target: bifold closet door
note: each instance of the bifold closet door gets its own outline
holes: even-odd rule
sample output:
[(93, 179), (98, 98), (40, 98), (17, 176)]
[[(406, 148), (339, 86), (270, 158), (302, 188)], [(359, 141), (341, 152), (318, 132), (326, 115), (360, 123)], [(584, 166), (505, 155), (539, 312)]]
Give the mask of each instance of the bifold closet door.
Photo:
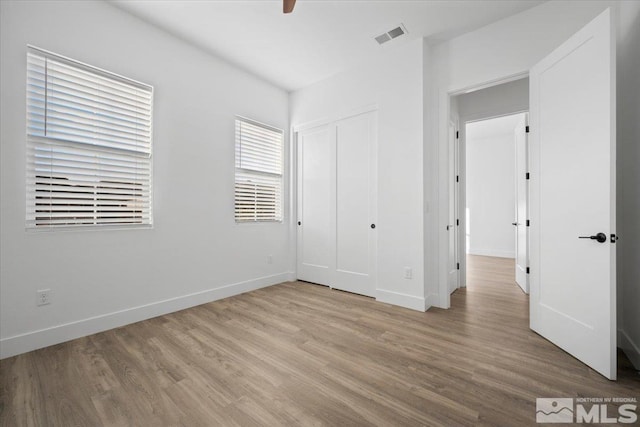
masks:
[(297, 133), (298, 181), (297, 259), (297, 275), (300, 280), (326, 285), (330, 285), (331, 279), (333, 244), (330, 240), (330, 219), (332, 212), (330, 200), (331, 194), (330, 188), (333, 151), (331, 146), (329, 124)]
[(377, 168), (376, 157), (376, 112), (369, 112), (335, 122), (335, 185), (331, 185), (335, 192), (335, 214), (332, 219), (331, 223), (335, 238), (335, 270), (331, 287), (368, 296), (375, 296), (376, 244), (376, 187)]

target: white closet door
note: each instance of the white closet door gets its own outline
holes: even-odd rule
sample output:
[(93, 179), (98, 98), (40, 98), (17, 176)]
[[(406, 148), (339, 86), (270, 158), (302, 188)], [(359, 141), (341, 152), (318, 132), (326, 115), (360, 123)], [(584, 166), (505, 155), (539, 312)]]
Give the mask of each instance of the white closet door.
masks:
[(331, 185), (335, 192), (335, 219), (332, 225), (332, 234), (335, 238), (335, 272), (331, 287), (368, 296), (375, 296), (376, 258), (376, 187), (377, 168), (376, 157), (376, 112), (370, 112), (337, 121), (335, 125), (335, 186)]
[(333, 243), (330, 242), (330, 218), (331, 214), (330, 201), (331, 194), (330, 190), (332, 155), (329, 126), (327, 125), (303, 131), (297, 133), (298, 171), (298, 206), (297, 261), (297, 277), (302, 280), (325, 285), (329, 285), (331, 280), (331, 254)]

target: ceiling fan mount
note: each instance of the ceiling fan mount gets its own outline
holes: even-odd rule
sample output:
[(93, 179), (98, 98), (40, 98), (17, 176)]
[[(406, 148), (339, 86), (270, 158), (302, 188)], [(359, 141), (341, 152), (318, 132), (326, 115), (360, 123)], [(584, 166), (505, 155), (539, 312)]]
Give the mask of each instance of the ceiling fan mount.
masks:
[(283, 12), (284, 14), (288, 14), (292, 12), (294, 8), (296, 1), (297, 0), (283, 0)]

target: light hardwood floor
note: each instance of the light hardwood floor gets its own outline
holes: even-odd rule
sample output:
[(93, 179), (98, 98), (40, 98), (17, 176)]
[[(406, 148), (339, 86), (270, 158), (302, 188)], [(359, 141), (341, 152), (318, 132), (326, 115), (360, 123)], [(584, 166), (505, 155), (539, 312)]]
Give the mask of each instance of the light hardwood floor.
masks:
[(400, 426), (407, 425), (535, 425), (535, 397), (640, 397), (640, 378), (623, 355), (619, 354), (619, 381), (610, 382), (528, 329), (528, 299), (513, 282), (513, 260), (470, 256), (468, 286), (453, 293), (451, 310), (432, 309), (422, 313), (380, 303), (368, 298), (300, 282), (285, 283), (0, 361), (0, 424), (6, 426), (68, 426), (125, 425), (148, 426), (181, 425), (185, 426), (368, 425)]

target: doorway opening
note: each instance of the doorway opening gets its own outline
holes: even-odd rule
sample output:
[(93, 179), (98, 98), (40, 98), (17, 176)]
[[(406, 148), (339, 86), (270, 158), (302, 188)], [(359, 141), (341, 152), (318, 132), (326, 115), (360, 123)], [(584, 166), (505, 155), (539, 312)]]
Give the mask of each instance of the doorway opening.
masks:
[(481, 257), (500, 258), (494, 263), (512, 265), (509, 280), (516, 283), (526, 294), (529, 290), (526, 269), (528, 265), (528, 236), (526, 222), (528, 218), (527, 202), (528, 194), (526, 175), (528, 171), (527, 158), (527, 139), (526, 135), (527, 113), (516, 114), (465, 123), (465, 199), (465, 252), (467, 265), (470, 265), (470, 257)]
[(450, 133), (456, 137), (450, 139), (450, 199), (448, 228), (450, 243), (449, 293), (467, 285), (470, 267), (494, 262), (510, 275), (504, 280), (518, 284), (526, 294), (529, 290), (527, 273), (528, 255), (527, 209), (528, 191), (526, 175), (528, 171), (527, 138), (529, 91), (529, 81), (526, 77), (486, 88), (451, 96)]

